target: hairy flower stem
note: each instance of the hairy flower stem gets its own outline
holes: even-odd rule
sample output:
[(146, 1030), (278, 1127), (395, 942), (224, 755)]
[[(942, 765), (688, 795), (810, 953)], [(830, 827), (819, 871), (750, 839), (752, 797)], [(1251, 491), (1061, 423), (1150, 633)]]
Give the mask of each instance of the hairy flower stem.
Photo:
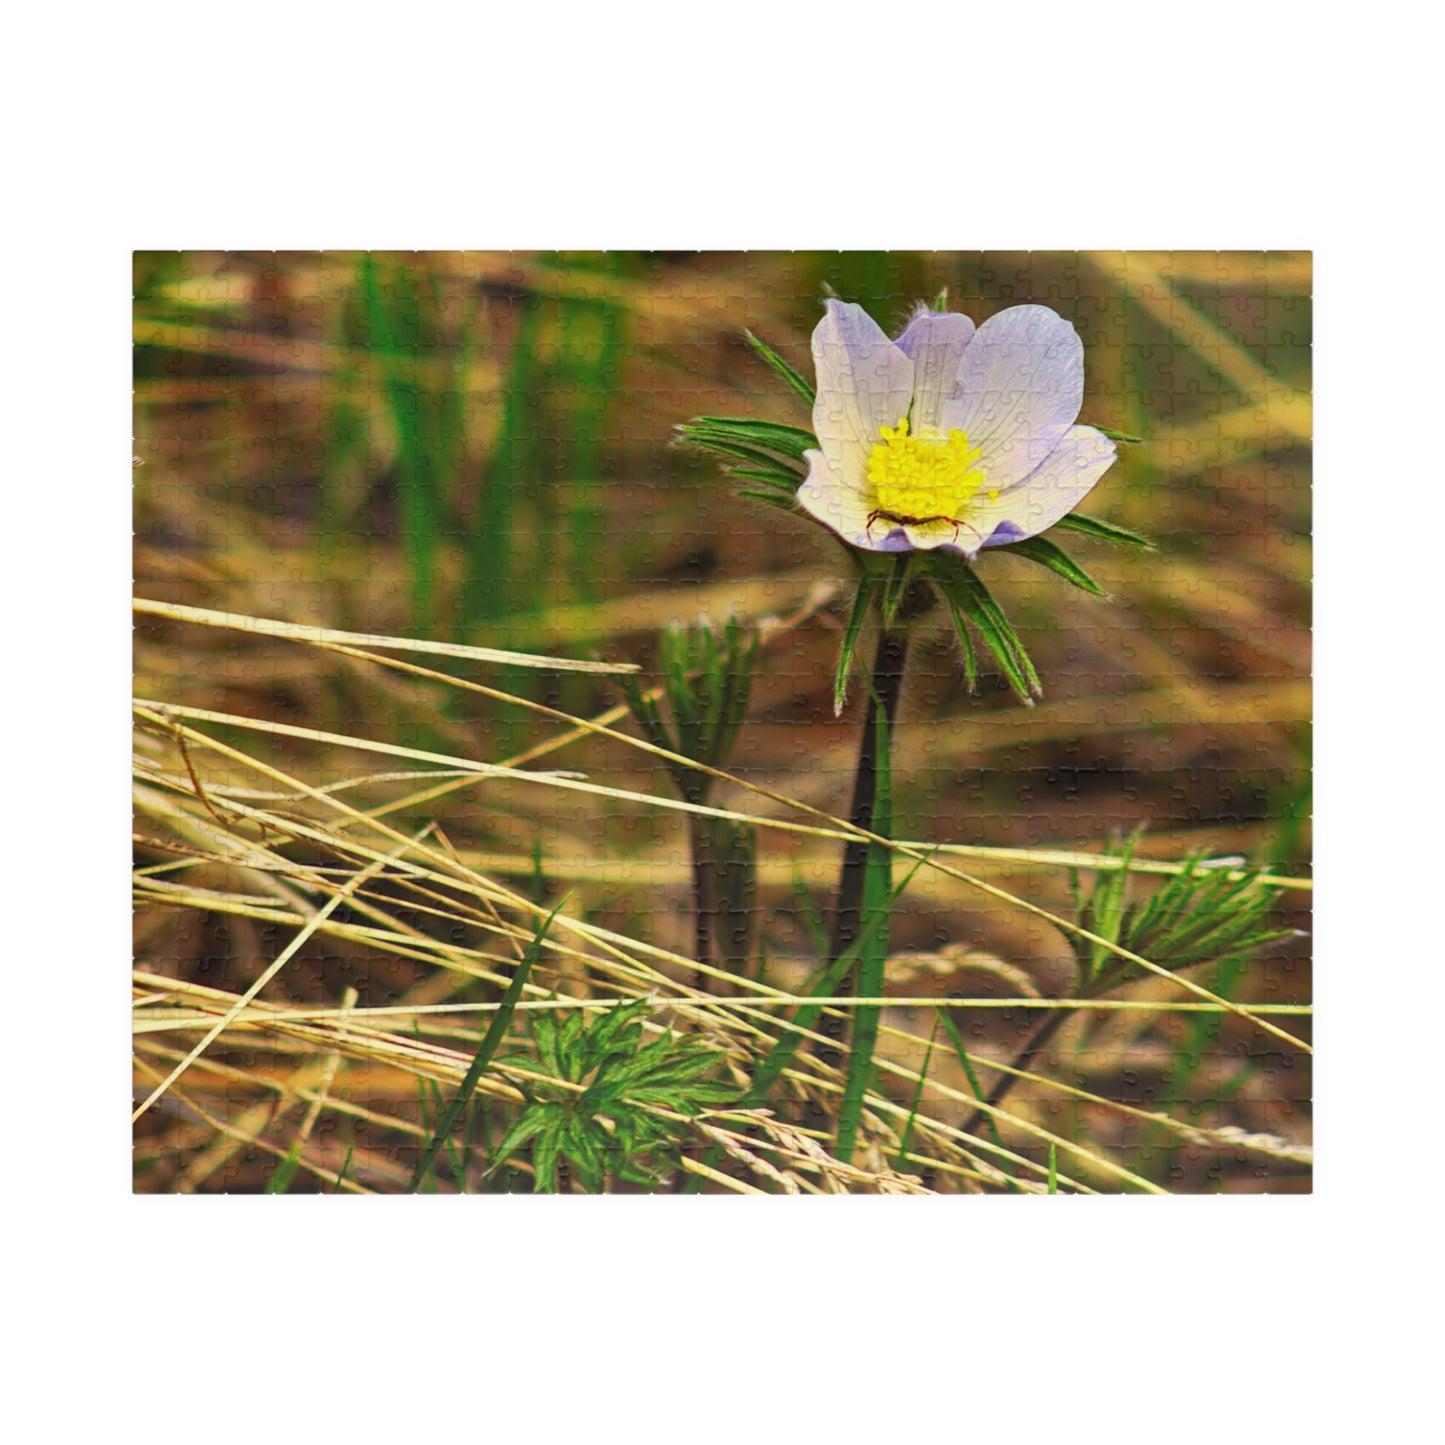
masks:
[[(871, 831), (873, 827), (881, 746), (891, 746), (908, 645), (907, 630), (884, 630), (879, 636), (857, 766), (850, 820), (855, 827)], [(856, 941), (861, 930), (869, 844), (864, 840), (851, 840), (845, 847), (828, 960), (835, 963)], [(824, 1017), (819, 1029), (831, 1038), (842, 1038), (843, 1020)], [(886, 741), (880, 743), (879, 715), (886, 720)], [(848, 978), (839, 985), (840, 993), (849, 993), (853, 982)]]
[[(1055, 1009), (1038, 1025), (1028, 1040), (1011, 1062), (1012, 1069), (1026, 1070), (1047, 1047), (1054, 1036), (1068, 1019), (1073, 1011), (1065, 1009)], [(983, 1101), (992, 1108), (998, 1107), (1019, 1080), (1017, 1074), (1005, 1073)], [(962, 1132), (972, 1134), (985, 1122), (986, 1115), (983, 1109), (974, 1111), (961, 1126)]]

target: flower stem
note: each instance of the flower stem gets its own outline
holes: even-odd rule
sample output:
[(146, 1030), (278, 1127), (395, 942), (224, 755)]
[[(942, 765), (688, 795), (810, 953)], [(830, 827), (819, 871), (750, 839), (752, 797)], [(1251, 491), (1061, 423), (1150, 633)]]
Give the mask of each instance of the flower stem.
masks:
[[(1012, 1069), (1025, 1070), (1046, 1049), (1051, 1040), (1071, 1015), (1071, 1010), (1055, 1009), (1040, 1023), (1011, 1062)], [(1017, 1074), (1005, 1073), (983, 1101), (992, 1108), (999, 1106), (1019, 1080)], [(985, 1110), (979, 1109), (974, 1111), (961, 1126), (962, 1133), (972, 1133), (985, 1121)]]
[[(700, 964), (711, 963), (711, 922), (714, 909), (712, 898), (711, 878), (712, 864), (709, 834), (705, 819), (695, 814), (689, 817), (690, 850), (692, 857), (695, 921), (695, 959)], [(695, 977), (695, 986), (702, 989), (706, 978), (699, 970)]]
[[(855, 827), (872, 831), (880, 762), (886, 767), (888, 759), (880, 757), (880, 746), (891, 746), (909, 638), (906, 629), (884, 630), (879, 636), (857, 766), (850, 819)], [(863, 907), (869, 848), (867, 840), (855, 839), (846, 843), (829, 952), (829, 963), (836, 963), (860, 935), (863, 921)], [(820, 1030), (831, 1037), (842, 1037), (842, 1020), (824, 1018)], [(849, 992), (852, 980), (843, 980), (839, 986), (842, 993)], [(886, 722), (880, 742), (879, 716)]]

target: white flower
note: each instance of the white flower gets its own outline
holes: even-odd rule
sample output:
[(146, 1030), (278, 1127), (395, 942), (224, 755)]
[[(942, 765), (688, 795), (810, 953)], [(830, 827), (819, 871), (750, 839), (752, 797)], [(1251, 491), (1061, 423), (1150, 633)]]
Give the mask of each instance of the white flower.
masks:
[(895, 342), (858, 306), (830, 300), (811, 341), (818, 383), (813, 418), (820, 449), (805, 453), (810, 469), (797, 497), (804, 508), (854, 546), (884, 552), (945, 547), (972, 559), (983, 547), (1005, 545), (1043, 532), (1074, 508), (1114, 460), (1115, 444), (1092, 427), (1074, 425), (1083, 396), (1083, 345), (1070, 323), (1045, 306), (1021, 305), (997, 313), (977, 329), (966, 315), (921, 310)]

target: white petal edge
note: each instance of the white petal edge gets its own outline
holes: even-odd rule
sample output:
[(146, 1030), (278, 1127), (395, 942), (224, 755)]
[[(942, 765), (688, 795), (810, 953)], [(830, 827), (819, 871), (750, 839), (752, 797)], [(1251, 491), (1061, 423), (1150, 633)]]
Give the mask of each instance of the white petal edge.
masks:
[(1116, 444), (1091, 426), (1073, 426), (1043, 463), (1021, 483), (989, 500), (985, 496), (966, 509), (963, 520), (984, 539), (960, 546), (970, 558), (984, 547), (1006, 545), (1036, 535), (1054, 525), (1083, 499), (1116, 459)]
[(828, 300), (824, 316), (812, 334), (816, 379), (816, 398), (813, 410), (814, 431), (829, 463), (844, 485), (863, 495), (868, 456), (883, 426), (893, 426), (910, 411), (915, 373), (914, 364), (859, 305)]
[(870, 536), (868, 521), (869, 508), (862, 491), (847, 484), (822, 451), (810, 449), (803, 454), (810, 470), (797, 495), (797, 501), (810, 515), (830, 528), (851, 545), (867, 550), (890, 552), (907, 549), (907, 541), (895, 533), (885, 536), (880, 528), (873, 529), (878, 535)]
[(1082, 341), (1070, 322), (1046, 306), (1025, 305), (1004, 309), (982, 324), (966, 348), (960, 365), (959, 392), (949, 424), (967, 432), (970, 444), (981, 449), (980, 463), (989, 489), (1005, 490), (1016, 485), (1043, 463), (1076, 420), (1083, 398), (1084, 366)]
[(914, 363), (912, 427), (915, 436), (926, 427), (946, 434), (954, 411), (953, 404), (958, 388), (959, 371), (965, 350), (976, 331), (970, 317), (957, 313), (924, 311), (918, 313), (895, 343)]

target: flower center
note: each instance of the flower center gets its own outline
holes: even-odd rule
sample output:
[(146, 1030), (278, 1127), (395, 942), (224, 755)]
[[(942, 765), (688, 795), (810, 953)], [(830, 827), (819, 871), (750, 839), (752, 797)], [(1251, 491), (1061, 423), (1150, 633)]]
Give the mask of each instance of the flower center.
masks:
[(872, 446), (867, 463), (867, 477), (875, 513), (885, 521), (896, 523), (916, 523), (931, 520), (955, 521), (985, 480), (983, 471), (976, 465), (982, 450), (970, 448), (966, 432), (953, 428), (946, 437), (938, 433), (911, 435), (909, 419), (903, 417), (894, 428), (881, 427), (879, 441)]

